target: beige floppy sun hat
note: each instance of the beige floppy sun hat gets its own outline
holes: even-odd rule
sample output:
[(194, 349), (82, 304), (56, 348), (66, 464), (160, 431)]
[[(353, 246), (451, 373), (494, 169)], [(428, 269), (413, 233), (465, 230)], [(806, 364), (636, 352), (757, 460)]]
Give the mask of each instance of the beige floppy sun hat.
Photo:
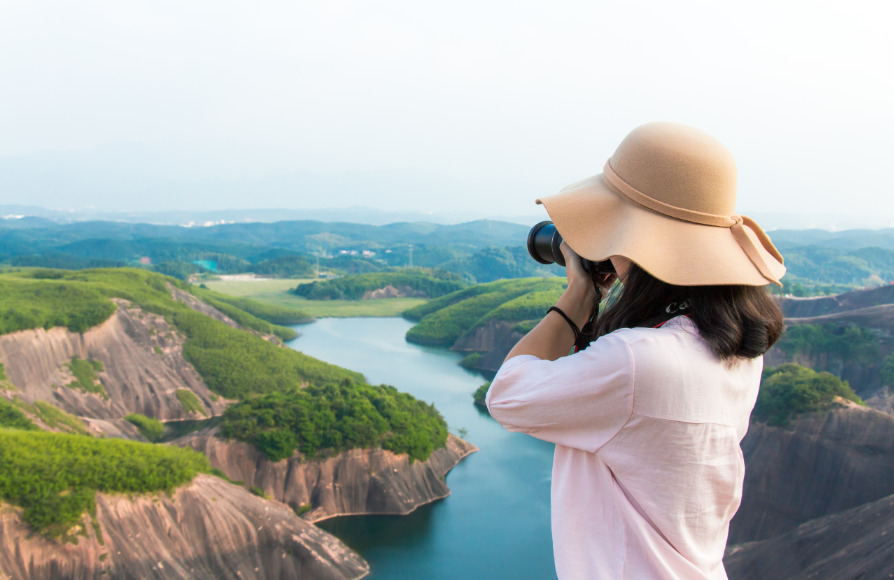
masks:
[(737, 174), (734, 158), (728, 149), (715, 138), (697, 129), (676, 123), (656, 122), (637, 127), (623, 141), (605, 165), (602, 173), (568, 186), (558, 194), (538, 199), (537, 204), (543, 204), (563, 238), (581, 256), (593, 261), (603, 261), (612, 256), (626, 257), (660, 280), (675, 285), (725, 285), (736, 284), (758, 286), (778, 282), (785, 272), (782, 257), (768, 237), (752, 219), (735, 214)]

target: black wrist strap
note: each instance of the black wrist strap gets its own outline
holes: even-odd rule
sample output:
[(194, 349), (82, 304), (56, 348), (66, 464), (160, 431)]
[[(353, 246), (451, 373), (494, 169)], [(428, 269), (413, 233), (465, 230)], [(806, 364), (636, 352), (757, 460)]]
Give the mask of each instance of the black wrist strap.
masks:
[(554, 311), (561, 315), (564, 318), (571, 328), (574, 334), (575, 341), (574, 344), (577, 345), (580, 340), (581, 332), (577, 325), (559, 308), (555, 306), (553, 306), (548, 309), (547, 313)]

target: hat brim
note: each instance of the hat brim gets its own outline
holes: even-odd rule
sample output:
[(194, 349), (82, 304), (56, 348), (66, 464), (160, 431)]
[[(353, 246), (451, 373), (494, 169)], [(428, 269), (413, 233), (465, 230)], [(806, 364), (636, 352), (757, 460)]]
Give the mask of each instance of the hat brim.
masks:
[[(565, 187), (560, 193), (538, 199), (544, 206), (562, 237), (575, 252), (592, 261), (602, 261), (614, 256), (622, 256), (637, 264), (655, 277), (670, 284), (686, 286), (705, 285), (742, 285), (761, 286), (770, 283), (745, 254), (729, 228), (701, 225), (669, 217), (634, 203), (614, 191), (605, 181), (602, 173)], [(787, 269), (763, 247), (755, 233), (745, 225), (745, 231), (778, 281)]]

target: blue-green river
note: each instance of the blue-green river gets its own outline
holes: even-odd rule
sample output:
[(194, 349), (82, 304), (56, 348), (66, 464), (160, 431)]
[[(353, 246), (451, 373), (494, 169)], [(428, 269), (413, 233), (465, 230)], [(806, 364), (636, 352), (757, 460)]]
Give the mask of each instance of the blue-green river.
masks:
[(400, 318), (350, 318), (346, 319), (322, 319), (313, 324), (295, 327), (302, 335), (288, 346), (317, 358), (363, 373), (369, 382), (389, 384), (437, 406), (455, 435), (459, 429), (467, 429), (466, 439), (481, 449), (457, 465), (446, 478), (452, 493), (448, 498), (422, 507), (407, 516), (350, 516), (321, 522), (320, 526), (338, 537), (370, 562), (372, 580), (414, 580), (555, 579), (550, 532), (549, 507), (551, 465), (554, 446), (522, 434), (507, 432), (472, 402), (472, 394), (485, 380), (457, 366), (461, 356), (448, 350), (409, 345), (403, 337), (412, 324)]

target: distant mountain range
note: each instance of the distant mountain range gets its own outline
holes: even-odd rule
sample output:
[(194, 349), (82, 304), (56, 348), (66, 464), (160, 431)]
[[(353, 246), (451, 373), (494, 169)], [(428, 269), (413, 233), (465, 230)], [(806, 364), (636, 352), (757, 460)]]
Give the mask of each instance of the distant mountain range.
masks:
[[(12, 221), (27, 218), (39, 218), (61, 224), (88, 221), (109, 221), (190, 227), (204, 227), (221, 224), (310, 220), (314, 221), (354, 223), (381, 226), (395, 223), (416, 222), (425, 222), (443, 225), (452, 225), (484, 219), (521, 224), (534, 224), (548, 218), (546, 211), (535, 207), (529, 215), (488, 215), (482, 212), (457, 210), (444, 212), (432, 212), (390, 211), (361, 206), (321, 209), (288, 209), (282, 208), (234, 209), (199, 211), (116, 212), (91, 209), (68, 210), (52, 209), (28, 205), (0, 204), (0, 217), (10, 222), (1, 227), (16, 227)], [(21, 222), (29, 227), (43, 223), (32, 219)]]
[[(91, 208), (73, 209), (50, 209), (32, 205), (0, 204), (0, 218), (17, 219), (24, 217), (39, 217), (59, 223), (70, 223), (82, 221), (111, 221), (194, 227), (231, 223), (273, 222), (305, 220), (382, 225), (405, 222), (426, 222), (444, 225), (450, 225), (485, 219), (519, 224), (530, 225), (549, 218), (542, 206), (532, 206), (529, 212), (516, 215), (490, 213), (469, 207), (446, 211), (419, 212), (415, 211), (393, 211), (364, 206), (298, 209), (278, 208), (147, 211), (121, 212)], [(756, 220), (765, 231), (773, 232), (774, 243), (780, 230), (816, 230), (839, 234), (848, 231), (894, 228), (894, 220), (887, 216), (851, 216), (835, 214), (800, 214), (761, 212), (741, 212)], [(814, 238), (823, 234), (813, 234)]]

